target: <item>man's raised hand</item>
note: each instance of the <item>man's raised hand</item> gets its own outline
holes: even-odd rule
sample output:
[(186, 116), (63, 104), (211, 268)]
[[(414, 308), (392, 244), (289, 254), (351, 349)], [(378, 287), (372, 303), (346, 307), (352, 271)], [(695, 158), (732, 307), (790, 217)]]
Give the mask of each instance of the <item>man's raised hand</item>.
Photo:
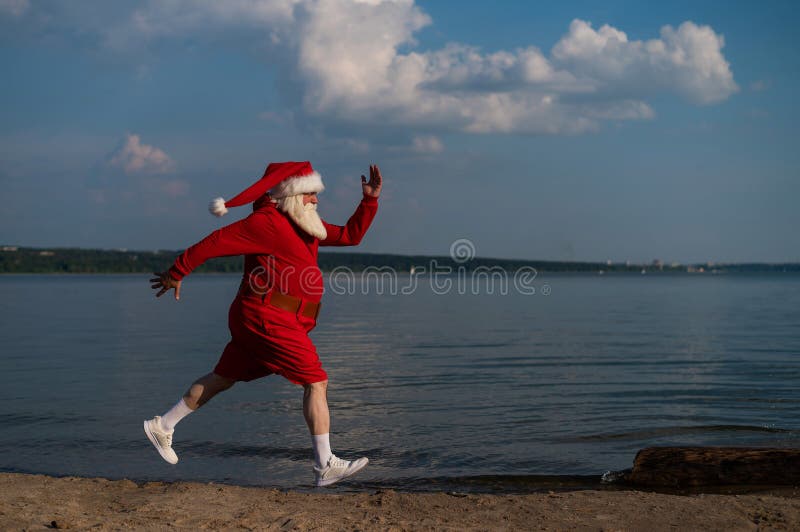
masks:
[(169, 290), (174, 288), (175, 292), (174, 296), (176, 301), (180, 299), (181, 281), (176, 280), (171, 277), (168, 272), (154, 272), (153, 275), (158, 276), (150, 279), (152, 289), (159, 290), (156, 294), (156, 297), (160, 297)]
[(369, 183), (364, 175), (361, 175), (363, 195), (378, 198), (380, 195), (382, 184), (382, 177), (379, 169), (377, 165), (370, 165), (370, 178)]

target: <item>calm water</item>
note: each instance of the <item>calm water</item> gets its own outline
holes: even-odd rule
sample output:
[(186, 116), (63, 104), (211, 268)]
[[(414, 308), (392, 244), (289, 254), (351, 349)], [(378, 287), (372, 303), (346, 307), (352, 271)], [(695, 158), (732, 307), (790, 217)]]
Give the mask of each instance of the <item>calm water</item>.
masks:
[[(654, 444), (800, 446), (800, 276), (541, 276), (551, 295), (435, 294), (425, 282), (411, 295), (327, 294), (319, 325), (312, 335), (331, 379), (332, 443), (339, 455), (367, 454), (372, 465), (347, 488), (466, 486), (495, 479), (543, 479), (533, 475), (592, 475), (630, 467), (637, 449)], [(240, 277), (195, 275), (185, 281), (182, 301), (153, 298), (145, 275), (131, 276), (0, 276), (0, 382), (0, 470), (164, 480), (209, 480), (283, 487), (311, 486), (310, 444), (302, 415), (302, 390), (275, 376), (235, 387), (180, 423), (174, 445), (182, 461), (175, 467), (162, 462), (142, 432), (142, 421), (171, 407), (194, 378), (210, 370), (228, 340), (226, 313)]]

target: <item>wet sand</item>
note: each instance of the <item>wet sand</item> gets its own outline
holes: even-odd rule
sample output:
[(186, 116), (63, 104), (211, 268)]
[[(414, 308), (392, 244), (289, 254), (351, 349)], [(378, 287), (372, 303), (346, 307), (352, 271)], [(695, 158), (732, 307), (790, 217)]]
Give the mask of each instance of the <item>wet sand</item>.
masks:
[(167, 529), (342, 530), (492, 530), (500, 529), (531, 530), (557, 529), (600, 530), (791, 530), (800, 528), (800, 490), (791, 488), (768, 492), (733, 495), (709, 494), (679, 495), (626, 490), (587, 490), (516, 495), (378, 492), (366, 493), (334, 493), (323, 490), (307, 493), (216, 484), (149, 482), (141, 485), (131, 481), (0, 473), (0, 529), (9, 530), (57, 528), (102, 530), (112, 529), (160, 530)]

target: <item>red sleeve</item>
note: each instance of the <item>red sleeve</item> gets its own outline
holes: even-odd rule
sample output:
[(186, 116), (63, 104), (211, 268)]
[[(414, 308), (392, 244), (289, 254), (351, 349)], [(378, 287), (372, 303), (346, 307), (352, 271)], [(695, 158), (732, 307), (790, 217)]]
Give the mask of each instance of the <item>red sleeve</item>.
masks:
[(175, 261), (169, 272), (173, 279), (180, 280), (209, 259), (217, 257), (251, 254), (271, 254), (274, 248), (274, 228), (271, 219), (263, 213), (254, 213), (246, 218), (215, 231), (199, 242), (185, 250)]
[(378, 204), (378, 198), (368, 196), (364, 196), (353, 215), (350, 217), (345, 226), (340, 226), (327, 223), (323, 219), (323, 223), (327, 231), (327, 237), (318, 244), (321, 246), (353, 246), (359, 244), (364, 235), (368, 229), (377, 212)]

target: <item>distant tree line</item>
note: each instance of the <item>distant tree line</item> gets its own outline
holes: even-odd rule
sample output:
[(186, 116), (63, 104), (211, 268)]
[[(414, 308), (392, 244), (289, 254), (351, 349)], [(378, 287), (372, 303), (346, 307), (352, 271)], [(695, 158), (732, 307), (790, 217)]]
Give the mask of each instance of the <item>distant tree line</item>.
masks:
[[(473, 258), (464, 262), (458, 262), (448, 256), (401, 255), (340, 252), (320, 252), (319, 264), (322, 271), (331, 271), (337, 268), (347, 268), (357, 272), (366, 270), (391, 268), (397, 271), (409, 271), (413, 267), (422, 272), (430, 273), (433, 268), (442, 271), (450, 268), (454, 271), (461, 267), (469, 271), (479, 268), (498, 268), (508, 271), (513, 271), (523, 268), (534, 268), (539, 272), (585, 272), (604, 273), (627, 272), (662, 273), (750, 273), (763, 272), (782, 273), (787, 272), (800, 273), (800, 263), (787, 263), (777, 264), (763, 263), (713, 264), (709, 263), (685, 265), (677, 264), (666, 265), (656, 261), (646, 264), (592, 262), (541, 261), (483, 258)], [(180, 251), (140, 251), (69, 248), (29, 248), (3, 245), (0, 249), (0, 273), (147, 273), (166, 270), (178, 255)], [(243, 257), (237, 256), (213, 259), (198, 268), (197, 272), (229, 273), (242, 272)]]

